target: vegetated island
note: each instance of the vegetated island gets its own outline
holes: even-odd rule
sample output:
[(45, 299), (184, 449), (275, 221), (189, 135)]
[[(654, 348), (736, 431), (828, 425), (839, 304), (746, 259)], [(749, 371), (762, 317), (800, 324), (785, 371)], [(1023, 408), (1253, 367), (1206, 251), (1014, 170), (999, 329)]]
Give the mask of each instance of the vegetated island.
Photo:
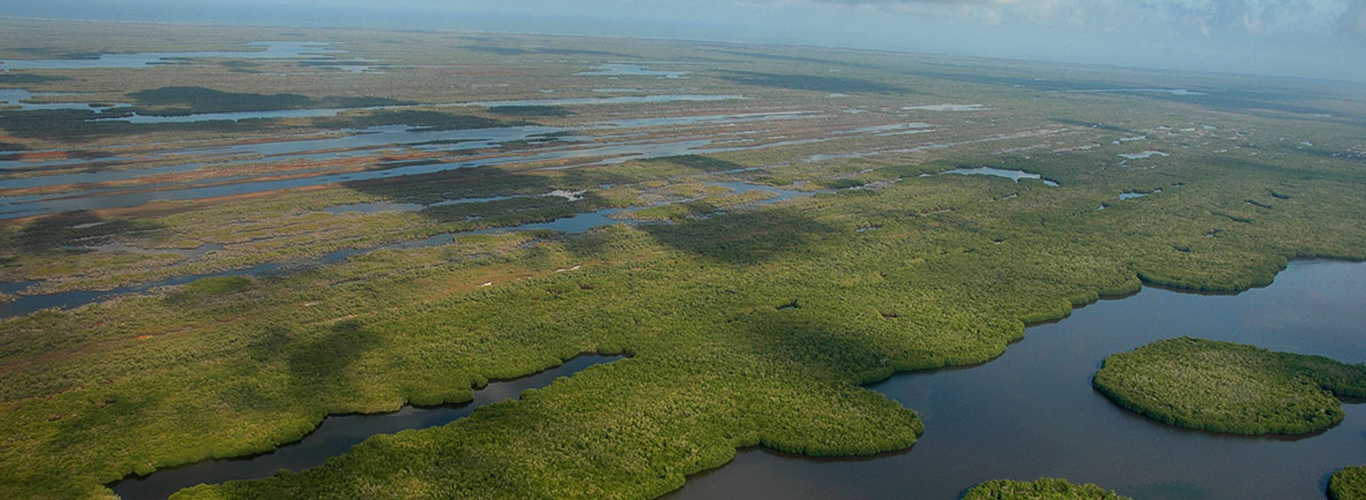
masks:
[[(313, 469), (186, 489), (176, 498), (652, 498), (683, 486), (686, 476), (730, 462), (738, 448), (756, 445), (806, 455), (865, 455), (911, 447), (925, 428), (915, 412), (863, 385), (905, 371), (987, 362), (1025, 334), (1025, 324), (1061, 318), (1078, 305), (1152, 285), (1229, 293), (1269, 283), (1291, 258), (1366, 259), (1366, 173), (1359, 160), (1360, 88), (1209, 75), (1181, 77), (1188, 88), (1230, 88), (1228, 97), (1068, 93), (1071, 88), (1145, 88), (1174, 74), (1058, 66), (1016, 78), (1019, 66), (967, 61), (956, 70), (918, 55), (752, 46), (690, 69), (689, 86), (718, 101), (621, 102), (599, 100), (595, 89), (625, 83), (584, 76), (543, 49), (649, 61), (714, 58), (716, 48), (639, 40), (501, 35), (475, 46), (448, 34), (396, 32), (362, 36), (309, 28), (287, 38), (335, 42), (386, 67), (384, 74), (321, 72), (298, 61), (198, 61), (133, 70), (110, 68), (17, 75), (48, 100), (100, 100), (158, 112), (247, 112), (243, 100), (280, 118), (140, 123), (116, 109), (6, 109), (0, 128), (22, 170), (5, 174), (9, 194), (43, 196), (38, 212), (0, 225), (0, 270), (20, 301), (72, 291), (104, 291), (232, 271), (251, 276), (118, 296), (69, 310), (17, 311), (0, 332), (0, 499), (109, 499), (114, 480), (207, 459), (251, 455), (300, 439), (331, 414), (393, 412), (406, 404), (460, 403), (486, 380), (534, 373), (583, 352), (632, 354), (440, 427), (378, 435)], [(219, 28), (0, 20), (0, 45), (78, 54), (98, 50), (231, 50), (284, 35), (276, 28)], [(510, 115), (472, 103), (544, 100), (542, 88), (587, 104), (561, 104), (573, 116)], [(653, 224), (605, 224), (559, 232), (521, 227), (629, 208)], [(721, 183), (812, 193), (763, 204)], [(435, 132), (498, 128), (502, 147), (461, 134)], [(1039, 176), (936, 175), (985, 167)], [(643, 78), (628, 100), (668, 99)], [(952, 103), (981, 103), (979, 112), (902, 108)], [(489, 66), (454, 78), (444, 60)], [(1164, 192), (1094, 210), (1122, 193), (1157, 191)], [(1173, 156), (1130, 160), (1120, 154), (1160, 149)], [(412, 210), (334, 210), (381, 202)], [(647, 134), (615, 139), (609, 122)], [(1244, 87), (1285, 89), (1232, 99)], [(831, 76), (830, 63), (859, 70)], [(69, 212), (69, 203), (107, 208)]]
[(1054, 478), (1045, 478), (1030, 482), (1005, 480), (994, 480), (981, 483), (970, 489), (962, 500), (1131, 500), (1112, 491), (1106, 490), (1094, 484), (1073, 484), (1064, 479)]
[(1168, 424), (1209, 431), (1250, 435), (1273, 434), (1296, 435), (1320, 431), (1339, 423), (1344, 415), (1337, 397), (1366, 397), (1366, 366), (1345, 364), (1325, 357), (1278, 352), (1233, 343), (1181, 337), (1158, 341), (1129, 352), (1110, 356), (1092, 380), (1098, 390), (1120, 406)]
[(1333, 500), (1355, 500), (1366, 499), (1366, 466), (1354, 466), (1345, 468), (1336, 472), (1332, 475), (1327, 488), (1327, 496)]

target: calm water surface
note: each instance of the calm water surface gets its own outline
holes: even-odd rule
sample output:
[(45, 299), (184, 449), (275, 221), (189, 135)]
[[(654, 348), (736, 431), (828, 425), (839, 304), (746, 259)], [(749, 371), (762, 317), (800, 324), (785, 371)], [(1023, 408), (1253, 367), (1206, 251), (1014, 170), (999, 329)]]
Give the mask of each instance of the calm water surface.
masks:
[(1056, 182), (1048, 179), (1044, 179), (1038, 174), (1030, 173), (1019, 170), (1001, 169), (990, 167), (980, 167), (976, 168), (960, 168), (934, 173), (921, 174), (921, 177), (926, 177), (949, 174), (954, 175), (981, 175), (1008, 178), (1018, 182), (1022, 179), (1035, 179), (1040, 180), (1046, 185), (1052, 187), (1056, 187), (1060, 185)]
[(1327, 356), (1353, 363), (1366, 362), (1366, 263), (1309, 261), (1293, 263), (1271, 286), (1234, 296), (1204, 296), (1147, 288), (1136, 296), (1088, 305), (1061, 322), (1030, 327), (1023, 342), (1013, 345), (1000, 358), (976, 367), (899, 375), (869, 387), (919, 412), (927, 428), (922, 440), (907, 452), (862, 459), (816, 460), (759, 450), (743, 451), (732, 464), (690, 478), (684, 488), (666, 497), (671, 500), (737, 498), (760, 499), (847, 498), (854, 499), (955, 499), (977, 482), (1001, 478), (1027, 480), (1050, 476), (1097, 483), (1138, 499), (1323, 499), (1328, 474), (1341, 467), (1366, 463), (1366, 405), (1347, 404), (1345, 422), (1321, 434), (1298, 439), (1243, 437), (1191, 431), (1163, 425), (1118, 408), (1093, 390), (1089, 381), (1104, 357), (1161, 339), (1183, 335), (1251, 344), (1270, 349)]

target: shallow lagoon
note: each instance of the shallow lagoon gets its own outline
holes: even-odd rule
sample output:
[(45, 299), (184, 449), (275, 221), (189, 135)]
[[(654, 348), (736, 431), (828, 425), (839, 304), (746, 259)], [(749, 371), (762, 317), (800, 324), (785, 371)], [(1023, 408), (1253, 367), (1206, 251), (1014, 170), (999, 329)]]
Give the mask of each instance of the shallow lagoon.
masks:
[(1269, 349), (1329, 356), (1350, 363), (1366, 362), (1366, 309), (1359, 307), (1366, 292), (1366, 263), (1310, 261), (1292, 263), (1272, 286), (1233, 296), (1207, 296), (1147, 288), (1136, 296), (1089, 305), (1060, 322), (1028, 327), (1024, 341), (1009, 347), (1003, 356), (980, 366), (902, 374), (869, 387), (919, 412), (926, 425), (925, 435), (911, 450), (869, 458), (820, 460), (759, 450), (743, 451), (732, 464), (690, 478), (684, 488), (666, 497), (671, 500), (730, 498), (782, 498), (955, 499), (976, 482), (1000, 478), (1030, 480), (1040, 477), (1065, 477), (1077, 482), (1094, 482), (1138, 499), (1323, 499), (1327, 476), (1340, 467), (1366, 463), (1366, 405), (1347, 403), (1345, 422), (1321, 434), (1297, 439), (1219, 435), (1167, 426), (1118, 408), (1091, 388), (1090, 378), (1107, 355), (1130, 350), (1155, 340), (1183, 335), (1251, 344)]
[(976, 168), (959, 168), (931, 174), (922, 174), (921, 177), (950, 174), (957, 175), (982, 175), (1000, 177), (1011, 179), (1018, 182), (1022, 179), (1033, 179), (1040, 180), (1046, 185), (1052, 187), (1056, 187), (1060, 185), (1052, 180), (1044, 179), (1040, 175), (1017, 170), (1001, 169), (990, 167), (980, 167)]

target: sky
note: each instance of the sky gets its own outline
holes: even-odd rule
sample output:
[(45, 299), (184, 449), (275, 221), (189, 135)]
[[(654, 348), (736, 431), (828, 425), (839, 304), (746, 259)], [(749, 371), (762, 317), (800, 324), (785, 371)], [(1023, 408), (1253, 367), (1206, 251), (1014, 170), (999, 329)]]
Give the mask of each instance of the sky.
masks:
[(251, 0), (0, 0), (0, 16), (136, 21), (465, 30), (577, 34), (815, 45), (1020, 59), (1366, 81), (1366, 0), (743, 0)]

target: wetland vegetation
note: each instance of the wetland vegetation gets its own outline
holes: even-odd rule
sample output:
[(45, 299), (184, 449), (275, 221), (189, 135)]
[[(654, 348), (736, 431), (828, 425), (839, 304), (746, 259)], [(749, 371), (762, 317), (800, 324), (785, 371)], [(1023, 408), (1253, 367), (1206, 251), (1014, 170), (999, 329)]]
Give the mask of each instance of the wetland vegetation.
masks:
[(1132, 500), (1127, 497), (1122, 496), (1093, 484), (1076, 485), (1061, 479), (1047, 478), (1029, 482), (1002, 480), (991, 481), (975, 486), (964, 495), (963, 500)]
[(1353, 466), (1334, 472), (1328, 484), (1328, 495), (1331, 500), (1357, 500), (1366, 498), (1366, 466)]
[[(0, 496), (19, 499), (109, 498), (111, 482), (181, 465), (266, 452), (306, 436), (328, 416), (470, 402), (474, 387), (543, 370), (584, 353), (629, 355), (441, 426), (374, 436), (321, 465), (254, 480), (191, 487), (174, 499), (421, 497), (430, 498), (654, 498), (681, 487), (688, 475), (723, 466), (747, 446), (817, 457), (871, 455), (910, 448), (928, 431), (918, 412), (863, 386), (899, 372), (986, 363), (1024, 336), (1025, 325), (1063, 318), (1076, 306), (1138, 291), (1144, 283), (1191, 291), (1234, 292), (1268, 284), (1293, 258), (1366, 260), (1366, 174), (1352, 155), (1360, 146), (1356, 124), (1312, 118), (1319, 109), (1365, 110), (1360, 86), (1310, 93), (1284, 106), (1250, 106), (1157, 93), (1072, 93), (1077, 88), (1146, 88), (1170, 75), (1053, 65), (1071, 79), (1041, 84), (1018, 67), (949, 66), (920, 56), (833, 49), (752, 48), (546, 36), (89, 24), (80, 37), (54, 37), (56, 21), (0, 21), (0, 47), (42, 45), (53, 53), (89, 52), (92, 47), (232, 51), (259, 40), (330, 41), (385, 72), (347, 72), (293, 59), (254, 58), (250, 73), (218, 56), (141, 67), (11, 70), (28, 78), (0, 79), (60, 102), (134, 103), (160, 114), (340, 108), (335, 116), (285, 116), (235, 121), (144, 124), (97, 120), (95, 110), (0, 111), (6, 154), (0, 161), (0, 278), (16, 302), (58, 292), (96, 292), (213, 273), (253, 270), (0, 320)], [(640, 78), (621, 99), (594, 97), (605, 77), (578, 74), (625, 57), (651, 61), (726, 59), (688, 68), (686, 78)], [(586, 231), (507, 230), (609, 211), (631, 211)], [(1183, 74), (1168, 84), (1200, 89), (1249, 85), (1243, 78)], [(1118, 140), (1138, 134), (1170, 155), (1130, 161)], [(329, 211), (332, 206), (401, 203), (413, 210)], [(1048, 480), (1028, 486), (995, 482), (986, 492), (1062, 486)], [(1162, 192), (1095, 209), (1119, 193)], [(1269, 79), (1254, 82), (1289, 93), (1303, 84)], [(931, 108), (947, 101), (983, 104), (952, 113)], [(23, 59), (34, 54), (0, 48), (0, 59)], [(697, 118), (767, 114), (773, 119)], [(830, 76), (829, 60), (851, 71)], [(155, 44), (130, 33), (158, 32)], [(1312, 139), (1313, 152), (1289, 146)]]
[(1325, 357), (1273, 352), (1251, 346), (1181, 337), (1152, 343), (1129, 353), (1116, 354), (1108, 358), (1093, 379), (1096, 388), (1120, 406), (1169, 424), (1210, 431), (1243, 434), (1303, 434), (1322, 430), (1341, 422), (1343, 415), (1338, 398), (1366, 398), (1366, 366), (1344, 364)]

